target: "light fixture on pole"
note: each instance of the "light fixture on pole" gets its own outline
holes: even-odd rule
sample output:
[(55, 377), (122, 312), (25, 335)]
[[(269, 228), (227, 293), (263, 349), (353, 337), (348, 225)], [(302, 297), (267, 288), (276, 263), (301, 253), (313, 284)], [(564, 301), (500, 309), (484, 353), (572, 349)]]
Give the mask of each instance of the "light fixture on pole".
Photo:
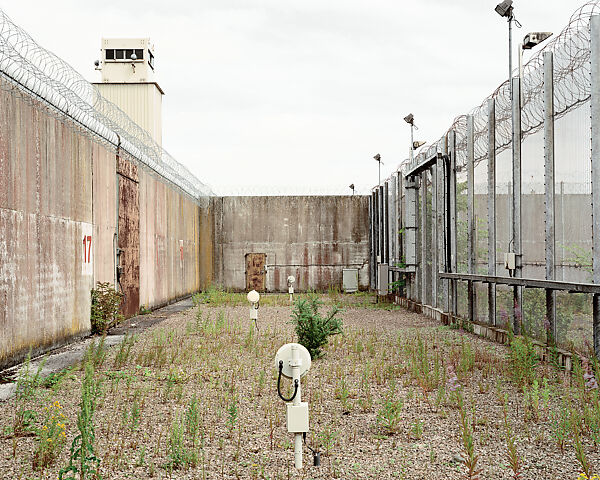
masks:
[(355, 191), (355, 186), (353, 183), (349, 185), (349, 187), (352, 191), (352, 195), (354, 195)]
[(509, 86), (511, 94), (511, 100), (512, 98), (512, 31), (512, 27), (513, 21), (517, 27), (521, 29), (521, 25), (515, 17), (514, 14), (514, 9), (512, 5), (513, 0), (504, 0), (499, 4), (495, 7), (495, 11), (502, 17), (507, 18), (509, 29)]
[(378, 153), (373, 157), (379, 164), (379, 180), (378, 185), (381, 185), (381, 165), (384, 163), (381, 161), (381, 157), (379, 153)]
[(519, 75), (521, 86), (521, 106), (524, 102), (523, 91), (524, 93), (523, 84), (523, 54), (524, 50), (529, 50), (542, 43), (554, 34), (551, 32), (530, 32), (524, 37), (523, 41), (519, 46), (518, 52), (519, 54)]
[(418, 129), (414, 122), (414, 116), (411, 112), (403, 120), (411, 126), (411, 141), (410, 145), (411, 145), (409, 153), (410, 161), (412, 162), (414, 158), (414, 150), (418, 149), (421, 146), (425, 144), (425, 142), (419, 141), (414, 141), (414, 129)]

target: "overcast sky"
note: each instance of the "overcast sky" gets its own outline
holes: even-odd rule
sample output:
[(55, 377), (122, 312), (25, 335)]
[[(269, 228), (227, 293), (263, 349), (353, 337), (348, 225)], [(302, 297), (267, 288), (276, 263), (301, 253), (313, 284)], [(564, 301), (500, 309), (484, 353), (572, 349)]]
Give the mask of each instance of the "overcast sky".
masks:
[[(234, 191), (244, 185), (265, 185), (284, 190), (290, 186), (314, 188), (355, 184), (369, 188), (377, 183), (378, 175), (374, 153), (382, 154), (382, 178), (388, 176), (407, 155), (411, 131), (402, 118), (412, 111), (417, 126), (416, 139), (435, 141), (446, 131), (455, 117), (474, 108), (508, 76), (507, 23), (493, 11), (499, 0), (274, 0), (120, 1), (86, 2), (79, 0), (0, 1), (3, 10), (41, 45), (63, 58), (90, 81), (101, 80), (92, 63), (99, 57), (100, 37), (150, 37), (155, 46), (157, 80), (163, 90), (163, 147), (216, 191)], [(524, 27), (515, 31), (515, 43), (530, 31), (560, 32), (583, 1), (565, 0), (514, 0), (515, 14)]]

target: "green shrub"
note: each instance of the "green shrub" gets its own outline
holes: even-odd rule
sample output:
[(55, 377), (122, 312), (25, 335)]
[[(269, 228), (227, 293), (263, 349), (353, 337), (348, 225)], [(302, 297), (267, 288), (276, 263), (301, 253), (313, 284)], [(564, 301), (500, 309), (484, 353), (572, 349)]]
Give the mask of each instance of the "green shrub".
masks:
[(314, 294), (309, 294), (307, 298), (301, 298), (295, 301), (292, 313), (292, 323), (295, 327), (295, 330), (298, 337), (298, 343), (306, 347), (313, 359), (318, 358), (323, 355), (322, 348), (327, 344), (329, 335), (341, 334), (342, 330), (342, 323), (341, 319), (335, 316), (342, 310), (335, 304), (324, 318), (319, 313), (319, 309), (323, 302), (320, 301), (318, 296)]
[(91, 294), (92, 298), (91, 309), (91, 329), (93, 334), (105, 334), (108, 330), (121, 322), (125, 318), (119, 312), (122, 300), (124, 296), (123, 293), (119, 292), (108, 282), (98, 282), (96, 289), (92, 289)]

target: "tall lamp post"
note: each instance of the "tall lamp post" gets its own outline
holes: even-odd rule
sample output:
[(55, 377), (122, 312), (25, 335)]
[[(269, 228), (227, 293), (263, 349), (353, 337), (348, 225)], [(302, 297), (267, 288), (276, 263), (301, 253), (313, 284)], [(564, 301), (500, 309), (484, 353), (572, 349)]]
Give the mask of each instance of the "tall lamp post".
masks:
[(378, 185), (381, 185), (381, 165), (384, 163), (381, 161), (381, 157), (379, 153), (378, 153), (373, 157), (379, 164), (379, 170)]
[(405, 118), (404, 116), (404, 121), (410, 125), (411, 127), (411, 139), (409, 156), (411, 157), (409, 159), (411, 163), (412, 162), (414, 158), (414, 129), (418, 129), (418, 128), (414, 123), (414, 115), (410, 112)]
[(521, 29), (521, 25), (515, 17), (514, 14), (514, 10), (512, 6), (513, 0), (504, 0), (499, 4), (495, 7), (495, 11), (502, 17), (507, 18), (509, 29), (509, 85), (512, 99), (512, 32), (512, 27), (513, 21), (517, 27)]

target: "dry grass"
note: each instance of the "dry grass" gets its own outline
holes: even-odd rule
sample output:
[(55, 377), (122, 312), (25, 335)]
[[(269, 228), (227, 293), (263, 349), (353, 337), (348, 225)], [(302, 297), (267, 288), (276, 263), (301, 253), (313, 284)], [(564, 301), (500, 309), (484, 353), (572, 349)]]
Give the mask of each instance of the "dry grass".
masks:
[[(274, 354), (282, 344), (295, 340), (285, 296), (260, 303), (258, 336), (251, 333), (247, 305), (231, 306), (238, 298), (200, 306), (171, 317), (97, 359), (96, 378), (102, 379), (102, 392), (94, 415), (95, 451), (103, 478), (202, 478), (215, 479), (360, 478), (451, 479), (466, 478), (467, 468), (459, 459), (464, 449), (465, 435), (470, 433), (482, 479), (513, 479), (507, 444), (512, 444), (522, 463), (522, 478), (576, 479), (581, 469), (574, 445), (578, 442), (593, 471), (600, 461), (589, 424), (600, 409), (583, 421), (585, 411), (598, 403), (597, 395), (575, 378), (566, 377), (548, 366), (536, 366), (537, 389), (514, 384), (509, 349), (439, 325), (414, 313), (371, 308), (371, 297), (357, 296), (360, 307), (348, 307), (343, 315), (345, 334), (332, 338), (324, 358), (317, 360), (303, 382), (303, 398), (309, 402), (311, 429), (307, 442), (324, 453), (321, 468), (311, 467), (311, 456), (306, 449), (304, 473), (293, 470), (292, 435), (285, 431), (285, 406), (277, 396)], [(0, 405), (0, 469), (2, 478), (33, 478), (56, 479), (60, 468), (68, 465), (69, 445), (76, 434), (83, 373), (77, 369), (59, 378), (52, 388), (39, 387), (25, 407), (38, 413), (36, 426), (41, 427), (43, 408), (58, 400), (67, 419), (67, 442), (56, 462), (44, 471), (31, 470), (37, 437), (12, 434), (16, 405), (14, 400)], [(570, 423), (561, 449), (552, 418), (560, 419), (561, 410)], [(336, 292), (330, 292), (330, 298), (340, 299)], [(512, 441), (507, 442), (507, 423)]]

